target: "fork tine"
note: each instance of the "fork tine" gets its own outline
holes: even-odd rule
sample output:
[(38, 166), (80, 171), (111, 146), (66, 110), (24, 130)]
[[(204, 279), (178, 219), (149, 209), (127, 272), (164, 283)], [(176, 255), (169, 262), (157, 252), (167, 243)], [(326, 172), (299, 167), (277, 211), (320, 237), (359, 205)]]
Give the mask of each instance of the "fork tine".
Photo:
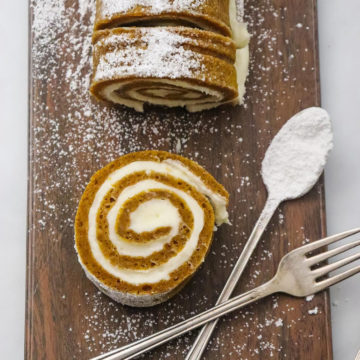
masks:
[(360, 265), (357, 266), (342, 273), (331, 277), (322, 281), (317, 283), (316, 286), (316, 290), (317, 292), (322, 290), (350, 277), (360, 272)]
[(359, 240), (346, 244), (334, 249), (325, 252), (311, 257), (306, 260), (309, 265), (311, 266), (318, 263), (328, 259), (334, 256), (346, 251), (359, 245), (360, 245), (360, 238)]
[(321, 239), (307, 245), (305, 245), (300, 248), (303, 253), (305, 254), (314, 250), (328, 245), (334, 242), (338, 241), (355, 234), (360, 232), (360, 228), (357, 228), (337, 234)]
[(324, 276), (330, 272), (335, 270), (360, 258), (360, 252), (358, 253), (353, 255), (346, 258), (340, 260), (331, 264), (327, 265), (315, 270), (313, 270), (313, 274), (318, 277)]

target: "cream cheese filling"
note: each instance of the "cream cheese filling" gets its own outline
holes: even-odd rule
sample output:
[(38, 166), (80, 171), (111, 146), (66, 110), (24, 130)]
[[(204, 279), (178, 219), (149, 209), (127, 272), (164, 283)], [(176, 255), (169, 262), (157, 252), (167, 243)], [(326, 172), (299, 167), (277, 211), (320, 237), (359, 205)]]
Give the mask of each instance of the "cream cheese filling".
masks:
[(248, 45), (250, 38), (250, 36), (247, 30), (247, 25), (243, 22), (238, 22), (236, 1), (234, 0), (229, 0), (229, 18), (230, 26), (232, 33), (232, 38), (236, 45), (239, 49), (246, 47)]
[[(118, 253), (121, 255), (146, 257), (157, 251), (162, 250), (165, 243), (170, 242), (171, 238), (177, 234), (181, 221), (178, 211), (171, 204), (172, 212), (167, 212), (169, 206), (164, 201), (162, 204), (162, 218), (164, 221), (164, 226), (171, 225), (171, 232), (167, 235), (147, 243), (140, 243), (130, 242), (122, 238), (117, 234), (115, 225), (119, 211), (127, 200), (144, 191), (148, 191), (156, 189), (172, 190), (169, 186), (164, 187), (162, 183), (151, 180), (146, 180), (137, 183), (123, 190), (112, 209), (108, 214), (107, 219), (109, 226), (109, 236), (110, 240), (116, 248)], [(183, 198), (184, 192), (174, 189), (171, 191)], [(191, 204), (187, 201), (186, 201), (191, 210), (194, 210), (193, 201)], [(144, 218), (144, 222), (148, 223), (149, 219)], [(176, 211), (177, 216), (174, 218), (174, 211)], [(151, 202), (146, 202), (147, 206), (149, 206)], [(131, 213), (132, 217), (134, 217), (135, 213)], [(190, 196), (187, 196), (187, 200), (189, 200)], [(138, 219), (139, 223), (143, 219)], [(156, 210), (160, 210), (158, 206)]]
[(234, 65), (236, 69), (238, 89), (238, 97), (229, 101), (216, 102), (201, 104), (187, 105), (186, 108), (189, 112), (196, 112), (211, 109), (222, 105), (229, 104), (237, 105), (238, 104), (242, 104), (246, 90), (246, 86), (245, 85), (248, 74), (249, 62), (249, 47), (248, 45), (243, 48), (236, 50), (236, 61)]
[(155, 198), (139, 205), (137, 209), (130, 214), (130, 229), (138, 233), (155, 231), (157, 228), (164, 227), (170, 227), (176, 229), (180, 226), (180, 215), (177, 208), (173, 206), (170, 200), (166, 199), (159, 199)]
[(243, 48), (239, 49), (237, 49), (236, 54), (236, 60), (235, 65), (237, 74), (238, 94), (238, 98), (239, 104), (243, 104), (243, 99), (246, 91), (246, 87), (245, 85), (248, 74), (249, 64), (249, 47), (248, 45)]
[(229, 216), (226, 208), (227, 206), (227, 201), (224, 197), (219, 194), (214, 192), (205, 185), (201, 178), (196, 175), (190, 171), (178, 160), (166, 159), (164, 163), (168, 164), (179, 172), (187, 181), (189, 183), (206, 196), (208, 197), (214, 209), (216, 225), (220, 226), (224, 223), (229, 223)]

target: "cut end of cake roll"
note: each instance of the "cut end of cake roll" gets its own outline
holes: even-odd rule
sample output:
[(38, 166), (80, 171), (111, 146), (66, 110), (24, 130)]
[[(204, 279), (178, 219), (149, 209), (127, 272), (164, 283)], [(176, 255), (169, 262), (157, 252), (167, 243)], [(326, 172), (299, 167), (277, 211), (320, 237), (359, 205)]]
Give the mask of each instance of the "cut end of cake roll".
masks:
[(90, 92), (99, 99), (128, 106), (142, 112), (145, 103), (174, 107), (185, 107), (191, 111), (198, 111), (215, 107), (227, 103), (237, 102), (240, 96), (239, 92), (237, 72), (235, 65), (237, 53), (235, 45), (231, 39), (203, 30), (177, 27), (145, 28), (119, 28), (95, 32), (94, 39), (93, 64), (94, 70)]
[(126, 305), (140, 307), (152, 306), (167, 300), (179, 291), (192, 276), (203, 262), (211, 244), (214, 226), (228, 222), (227, 206), (228, 202), (228, 193), (212, 176), (196, 163), (180, 156), (160, 151), (145, 151), (126, 155), (114, 161), (96, 173), (86, 188), (79, 204), (75, 222), (75, 247), (80, 262), (88, 278), (103, 292), (114, 300)]

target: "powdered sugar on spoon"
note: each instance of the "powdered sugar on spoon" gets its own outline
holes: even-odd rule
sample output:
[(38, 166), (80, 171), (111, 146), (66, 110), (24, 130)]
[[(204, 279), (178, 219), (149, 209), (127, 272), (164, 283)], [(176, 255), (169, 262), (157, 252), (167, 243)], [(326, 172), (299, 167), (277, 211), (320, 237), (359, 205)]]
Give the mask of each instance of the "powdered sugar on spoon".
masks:
[(304, 110), (292, 117), (283, 127), (275, 137), (269, 147), (262, 163), (262, 172), (263, 180), (267, 188), (270, 199), (281, 201), (298, 198), (308, 192), (314, 185), (323, 171), (329, 153), (333, 146), (333, 137), (329, 115), (324, 109), (313, 107)]

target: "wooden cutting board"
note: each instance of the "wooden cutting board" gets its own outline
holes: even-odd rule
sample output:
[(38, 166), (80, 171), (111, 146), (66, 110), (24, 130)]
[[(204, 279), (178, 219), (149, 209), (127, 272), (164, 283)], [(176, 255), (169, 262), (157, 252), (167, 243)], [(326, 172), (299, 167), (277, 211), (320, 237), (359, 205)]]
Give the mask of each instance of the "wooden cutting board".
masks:
[[(288, 118), (301, 109), (320, 104), (316, 8), (315, 0), (300, 0), (295, 3), (284, 0), (246, 0), (245, 17), (251, 33), (251, 66), (245, 107), (228, 107), (191, 115), (187, 111), (152, 108), (142, 115), (121, 107), (116, 108), (96, 103), (88, 94), (90, 72), (91, 36), (94, 4), (92, 0), (33, 0), (31, 4), (30, 62), (29, 186), (26, 333), (26, 359), (87, 359), (155, 332), (208, 308), (214, 304), (260, 213), (266, 198), (266, 191), (260, 176), (261, 161), (272, 138)], [(97, 290), (86, 278), (78, 263), (74, 248), (74, 217), (79, 199), (92, 173), (120, 155), (132, 151), (152, 148), (174, 151), (196, 160), (215, 176), (231, 192), (230, 210), (232, 226), (222, 226), (216, 233), (211, 251), (200, 271), (178, 295), (167, 303), (148, 309), (134, 309), (116, 304)], [(205, 359), (302, 359), (323, 360), (332, 358), (328, 292), (324, 292), (310, 299), (296, 299), (283, 295), (270, 297), (222, 319), (206, 352)], [(284, 204), (275, 215), (236, 290), (238, 294), (263, 283), (273, 275), (280, 259), (284, 254), (306, 242), (325, 236), (324, 190), (323, 180), (304, 198)], [(144, 359), (183, 359), (196, 335), (196, 331), (146, 355)]]

